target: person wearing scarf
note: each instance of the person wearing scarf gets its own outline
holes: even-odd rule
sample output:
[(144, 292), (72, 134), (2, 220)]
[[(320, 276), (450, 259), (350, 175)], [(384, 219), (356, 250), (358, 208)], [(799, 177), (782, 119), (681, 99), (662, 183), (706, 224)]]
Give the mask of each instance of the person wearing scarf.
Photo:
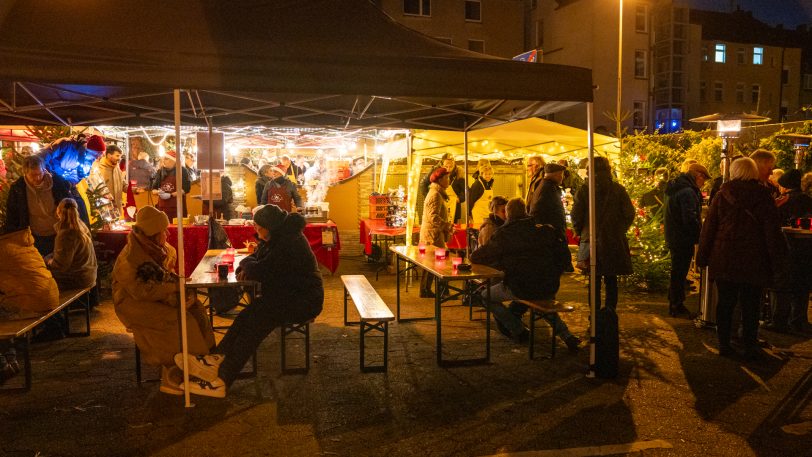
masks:
[(160, 391), (168, 394), (183, 395), (183, 390), (179, 387), (182, 380), (182, 373), (175, 366), (173, 357), (180, 349), (180, 327), (178, 307), (184, 305), (187, 315), (187, 336), (189, 353), (196, 355), (206, 354), (216, 344), (205, 309), (194, 294), (187, 295), (185, 304), (180, 304), (178, 280), (175, 270), (177, 258), (175, 249), (166, 242), (169, 221), (166, 215), (155, 207), (146, 206), (137, 211), (135, 224), (128, 236), (127, 244), (118, 257), (113, 269), (113, 298), (116, 315), (132, 334), (146, 364), (162, 366), (162, 374)]
[[(437, 168), (430, 177), (430, 186), (424, 202), (423, 213), (419, 242), (441, 248), (445, 248), (447, 242), (453, 233), (453, 224), (449, 221), (447, 204), (449, 197), (446, 192), (450, 184), (449, 176), (450, 172), (445, 168)], [(435, 296), (431, 290), (431, 275), (425, 273), (421, 281), (420, 297), (429, 298)]]

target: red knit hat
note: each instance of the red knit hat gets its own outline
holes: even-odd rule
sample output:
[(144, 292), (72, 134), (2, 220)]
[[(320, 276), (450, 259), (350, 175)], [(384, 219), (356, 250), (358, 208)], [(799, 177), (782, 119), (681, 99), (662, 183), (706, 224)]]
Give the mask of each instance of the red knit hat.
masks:
[(86, 144), (86, 148), (90, 150), (96, 151), (103, 154), (106, 150), (106, 145), (102, 136), (98, 135), (91, 135), (88, 139)]
[(430, 183), (434, 183), (438, 181), (444, 176), (450, 173), (449, 172), (448, 170), (442, 167), (440, 167), (433, 172), (430, 177)]

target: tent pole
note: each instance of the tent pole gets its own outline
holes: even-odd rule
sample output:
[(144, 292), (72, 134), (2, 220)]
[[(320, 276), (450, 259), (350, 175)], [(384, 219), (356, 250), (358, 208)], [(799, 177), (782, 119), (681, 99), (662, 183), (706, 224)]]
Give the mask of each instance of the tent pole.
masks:
[(214, 215), (213, 200), (213, 155), (211, 146), (212, 130), (212, 126), (210, 121), (207, 122), (208, 126), (208, 137), (207, 139), (208, 145), (207, 149), (209, 153), (208, 156), (208, 171), (209, 179), (208, 181), (209, 187), (208, 191), (209, 195), (209, 209), (208, 213), (210, 218), (218, 219)]
[(588, 378), (595, 378), (596, 348), (595, 342), (596, 338), (596, 282), (597, 278), (596, 269), (596, 230), (595, 185), (594, 160), (594, 145), (593, 130), (594, 126), (593, 113), (593, 102), (587, 104), (587, 114), (588, 172), (588, 202), (589, 236), (590, 265), (589, 274), (589, 293), (590, 321), (590, 349), (589, 366), (587, 374)]
[(184, 199), (182, 181), (182, 154), (180, 130), (180, 90), (175, 88), (173, 92), (174, 102), (174, 112), (176, 159), (175, 169), (176, 175), (176, 196), (178, 229), (178, 249), (179, 301), (179, 308), (181, 331), (181, 344), (183, 356), (183, 370), (185, 407), (189, 408), (193, 406), (190, 401), (188, 359), (188, 341), (185, 305), (186, 301), (185, 292), (184, 242), (183, 237), (183, 205)]
[(465, 201), (461, 208), (464, 212), (464, 224), (466, 228), (466, 251), (465, 256), (466, 262), (470, 255), (470, 246), (468, 242), (468, 227), (469, 221), (468, 216), (469, 212), (468, 209), (469, 201), (468, 172), (468, 156), (469, 152), (468, 143), (468, 128), (466, 123), (464, 127), (464, 183), (465, 187), (464, 192)]

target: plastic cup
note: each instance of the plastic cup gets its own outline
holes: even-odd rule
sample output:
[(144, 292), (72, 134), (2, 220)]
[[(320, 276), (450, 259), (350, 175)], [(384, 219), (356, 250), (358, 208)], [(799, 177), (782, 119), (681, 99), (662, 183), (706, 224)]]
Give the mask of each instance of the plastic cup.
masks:
[(462, 257), (458, 256), (454, 256), (456, 257), (452, 257), (451, 260), (452, 264), (455, 269), (462, 263)]
[(227, 279), (229, 272), (229, 264), (227, 263), (218, 263), (217, 266), (218, 278), (222, 280), (223, 280)]
[(438, 259), (445, 259), (446, 257), (446, 249), (444, 248), (436, 248), (435, 251), (435, 258)]
[(426, 245), (422, 243), (421, 242), (418, 246), (418, 250), (420, 254), (425, 254), (426, 250)]

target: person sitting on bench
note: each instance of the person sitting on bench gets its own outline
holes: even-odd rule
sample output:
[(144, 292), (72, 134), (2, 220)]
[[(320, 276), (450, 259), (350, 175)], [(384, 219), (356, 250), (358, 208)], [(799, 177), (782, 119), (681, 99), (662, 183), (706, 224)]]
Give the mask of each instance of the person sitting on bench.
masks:
[[(113, 300), (117, 317), (132, 333), (146, 364), (162, 366), (162, 373), (160, 391), (171, 395), (182, 395), (184, 391), (180, 387), (182, 373), (174, 367), (173, 355), (180, 349), (179, 300), (179, 282), (175, 270), (177, 258), (175, 249), (166, 242), (169, 222), (166, 214), (152, 206), (146, 206), (137, 211), (135, 224), (128, 236), (126, 245), (116, 260), (112, 274)], [(187, 334), (189, 352), (195, 354), (206, 354), (216, 344), (204, 306), (193, 294), (187, 294), (185, 305), (188, 325)]]
[[(537, 224), (532, 217), (527, 215), (525, 201), (520, 198), (512, 198), (506, 205), (506, 223), (497, 229), (487, 244), (474, 251), (471, 255), (471, 261), (504, 271), (505, 275), (502, 282), (490, 287), (490, 302), (486, 303), (485, 290), (479, 296), (482, 302), (487, 304), (493, 314), (500, 332), (518, 342), (523, 343), (529, 338), (529, 332), (520, 319), (527, 309), (526, 305), (512, 304), (509, 309), (503, 306), (502, 302), (518, 299), (554, 299), (560, 285), (560, 276), (565, 270), (566, 264), (571, 262), (569, 251), (562, 250), (561, 231), (546, 224)], [(562, 338), (570, 350), (577, 350), (581, 339), (570, 333), (567, 326), (556, 313), (543, 316), (556, 330), (557, 335)]]
[[(323, 279), (314, 254), (303, 232), (307, 221), (300, 214), (288, 212), (275, 205), (265, 205), (254, 213), (255, 229), (260, 242), (255, 252), (242, 260), (236, 271), (238, 279), (261, 282), (261, 295), (238, 315), (222, 340), (210, 355), (189, 357), (190, 392), (199, 395), (222, 398), (243, 367), (265, 338), (276, 328), (288, 323), (301, 323), (309, 321), (321, 313), (324, 299)], [(183, 367), (183, 353), (177, 353), (174, 360), (178, 367)]]

